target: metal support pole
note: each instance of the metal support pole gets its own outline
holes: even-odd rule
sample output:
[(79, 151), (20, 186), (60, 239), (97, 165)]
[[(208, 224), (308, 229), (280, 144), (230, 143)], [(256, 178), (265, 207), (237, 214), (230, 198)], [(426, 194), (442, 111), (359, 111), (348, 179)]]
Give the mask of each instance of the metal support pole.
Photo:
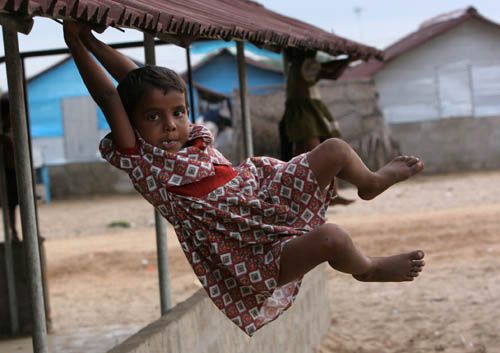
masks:
[[(19, 329), (18, 308), (16, 290), (16, 285), (13, 259), (12, 238), (9, 212), (6, 177), (6, 166), (4, 162), (4, 148), (2, 143), (0, 143), (0, 192), (4, 229), (4, 251), (8, 298), (11, 333), (14, 336), (18, 335)], [(9, 119), (9, 117), (0, 117), (0, 131), (3, 131), (2, 122), (4, 118)]]
[(6, 57), (6, 68), (8, 82), (11, 114), (14, 118), (12, 122), (14, 141), (14, 147), (18, 190), (24, 190), (20, 194), (20, 206), (23, 236), (23, 241), (25, 245), (26, 257), (29, 273), (33, 328), (33, 347), (35, 353), (48, 353), (47, 333), (40, 259), (35, 210), (35, 203), (32, 182), (32, 172), (30, 164), (30, 153), (28, 145), (28, 133), (24, 100), (24, 94), (22, 78), (22, 71), (17, 33), (4, 25), (3, 33)]
[[(39, 233), (40, 230), (38, 212), (38, 205), (36, 201), (34, 202), (37, 235), (39, 247), (40, 261), (42, 279), (43, 293), (46, 318), (46, 323), (48, 323), (48, 330), (50, 330), (51, 324), (50, 301), (46, 271), (46, 258), (42, 239)], [(30, 132), (31, 131), (30, 124), (30, 117), (28, 99), (28, 93), (25, 66), (25, 59), (21, 57), (23, 87), (24, 95), (24, 103), (26, 120), (28, 135), (28, 140), (31, 174), (32, 172), (32, 181), (33, 193), (36, 199), (36, 173), (33, 162), (33, 157), (30, 151), (33, 151), (32, 144), (32, 140)]]
[[(159, 212), (155, 209), (155, 225), (156, 235), (157, 257), (160, 293), (160, 298), (161, 316), (165, 315), (171, 306), (168, 260), (167, 234), (166, 231), (166, 225), (165, 221)], [(145, 63), (149, 65), (156, 65), (154, 36), (148, 34), (144, 34)]]
[(188, 77), (189, 100), (189, 103), (191, 115), (191, 119), (192, 123), (195, 123), (196, 119), (195, 115), (194, 98), (194, 90), (193, 83), (192, 70), (191, 57), (190, 48), (189, 44), (186, 48), (187, 69)]
[(168, 256), (167, 236), (166, 227), (166, 222), (158, 211), (155, 209), (155, 228), (156, 234), (157, 256), (158, 269), (160, 293), (160, 299), (161, 315), (164, 316), (171, 307), (170, 284), (169, 279)]
[(240, 89), (239, 87), (240, 96), (241, 112), (243, 132), (245, 151), (245, 157), (253, 157), (253, 149), (252, 130), (250, 116), (250, 111), (247, 100), (247, 89), (246, 70), (246, 66), (244, 50), (244, 43), (240, 41), (236, 41), (237, 49), (237, 59), (238, 67), (239, 81)]

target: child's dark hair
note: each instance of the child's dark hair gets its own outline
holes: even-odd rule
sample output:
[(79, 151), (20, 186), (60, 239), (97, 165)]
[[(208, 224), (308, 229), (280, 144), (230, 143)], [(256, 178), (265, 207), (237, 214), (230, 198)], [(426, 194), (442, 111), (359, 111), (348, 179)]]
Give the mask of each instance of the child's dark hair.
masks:
[[(165, 94), (171, 90), (175, 90), (187, 96), (186, 93), (186, 86), (182, 78), (174, 71), (164, 67), (148, 65), (134, 70), (128, 73), (126, 77), (119, 83), (117, 90), (124, 106), (125, 110), (130, 118), (137, 104), (143, 95), (153, 88), (163, 89)], [(186, 97), (186, 108), (188, 108), (188, 102)]]

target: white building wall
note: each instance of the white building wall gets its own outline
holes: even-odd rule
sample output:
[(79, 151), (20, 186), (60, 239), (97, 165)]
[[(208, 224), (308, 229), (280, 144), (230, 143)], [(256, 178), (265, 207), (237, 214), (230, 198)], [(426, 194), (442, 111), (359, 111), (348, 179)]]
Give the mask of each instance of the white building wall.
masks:
[(388, 123), (397, 123), (434, 120), (447, 117), (484, 116), (500, 115), (500, 29), (475, 19), (468, 21), (389, 62), (374, 78), (379, 92), (379, 104)]
[[(32, 145), (33, 151), (37, 150), (42, 159), (42, 163), (50, 166), (55, 165), (59, 165), (69, 163), (74, 161), (67, 158), (65, 148), (65, 142), (63, 137), (56, 137), (52, 138), (32, 138)], [(100, 161), (104, 162), (98, 150), (98, 145), (97, 143), (94, 145), (95, 149), (95, 157), (87, 159), (87, 161)], [(98, 130), (98, 134), (97, 139), (99, 141), (107, 135), (111, 130)]]
[(64, 140), (62, 137), (56, 137), (52, 138), (32, 138), (32, 147), (33, 151), (38, 150), (41, 155), (44, 165), (55, 165), (62, 164), (66, 162)]

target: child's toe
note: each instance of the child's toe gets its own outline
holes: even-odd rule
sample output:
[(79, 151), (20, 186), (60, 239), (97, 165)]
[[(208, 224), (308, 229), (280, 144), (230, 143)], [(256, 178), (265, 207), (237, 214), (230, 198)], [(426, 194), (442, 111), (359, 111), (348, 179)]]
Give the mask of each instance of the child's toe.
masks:
[(424, 253), (422, 250), (417, 250), (410, 253), (410, 258), (413, 260), (419, 260), (423, 259), (425, 254)]
[(415, 267), (423, 267), (425, 265), (425, 261), (423, 260), (412, 260), (412, 266)]
[(409, 158), (407, 162), (408, 166), (410, 166), (410, 167), (415, 165), (416, 164), (420, 161), (418, 158), (412, 156), (410, 157)]
[(410, 166), (410, 169), (411, 167), (413, 171), (418, 172), (422, 171), (424, 167), (424, 165), (422, 161), (418, 160), (415, 163)]

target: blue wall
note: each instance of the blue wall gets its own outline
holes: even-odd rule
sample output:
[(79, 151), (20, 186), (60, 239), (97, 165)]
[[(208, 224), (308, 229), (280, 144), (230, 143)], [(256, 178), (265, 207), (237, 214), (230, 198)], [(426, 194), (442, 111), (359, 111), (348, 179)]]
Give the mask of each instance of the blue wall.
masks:
[[(201, 41), (195, 42), (191, 44), (191, 54), (209, 54), (222, 49), (237, 49), (236, 41), (212, 40), (208, 41)], [(253, 44), (249, 42), (245, 42), (244, 45), (245, 52), (249, 52), (248, 51), (261, 57), (277, 61), (281, 61), (283, 57), (281, 53), (276, 53), (265, 49), (261, 49), (257, 47)]]
[[(193, 80), (203, 86), (217, 92), (227, 95), (231, 95), (234, 89), (239, 87), (238, 71), (237, 66), (236, 57), (228, 53), (225, 53), (216, 57), (208, 63), (193, 72)], [(267, 86), (280, 84), (284, 84), (284, 78), (282, 73), (266, 70), (247, 64), (247, 84), (248, 88), (251, 93), (259, 93), (252, 89), (252, 87), (259, 86)], [(259, 90), (261, 94), (265, 94), (265, 91)]]
[[(64, 98), (90, 96), (72, 58), (60, 65), (30, 81), (28, 85), (28, 99), (32, 138), (49, 137), (63, 137), (63, 123), (61, 103)], [(227, 53), (216, 57), (204, 66), (193, 72), (194, 81), (209, 89), (229, 96), (239, 85), (236, 57)], [(249, 91), (253, 94), (266, 94), (267, 90), (260, 89), (256, 90), (251, 87), (275, 85), (285, 83), (282, 73), (262, 69), (247, 64), (247, 77)], [(98, 128), (105, 130), (109, 128), (102, 112), (97, 107)], [(194, 89), (195, 107), (198, 100), (198, 92)]]
[[(34, 79), (28, 83), (28, 100), (30, 119), (31, 133), (34, 138), (41, 137), (59, 137), (63, 136), (63, 126), (61, 102), (63, 98), (90, 96), (81, 78), (73, 60), (71, 59), (66, 61), (62, 64)], [(109, 129), (102, 113), (98, 108), (98, 125), (99, 129)]]

